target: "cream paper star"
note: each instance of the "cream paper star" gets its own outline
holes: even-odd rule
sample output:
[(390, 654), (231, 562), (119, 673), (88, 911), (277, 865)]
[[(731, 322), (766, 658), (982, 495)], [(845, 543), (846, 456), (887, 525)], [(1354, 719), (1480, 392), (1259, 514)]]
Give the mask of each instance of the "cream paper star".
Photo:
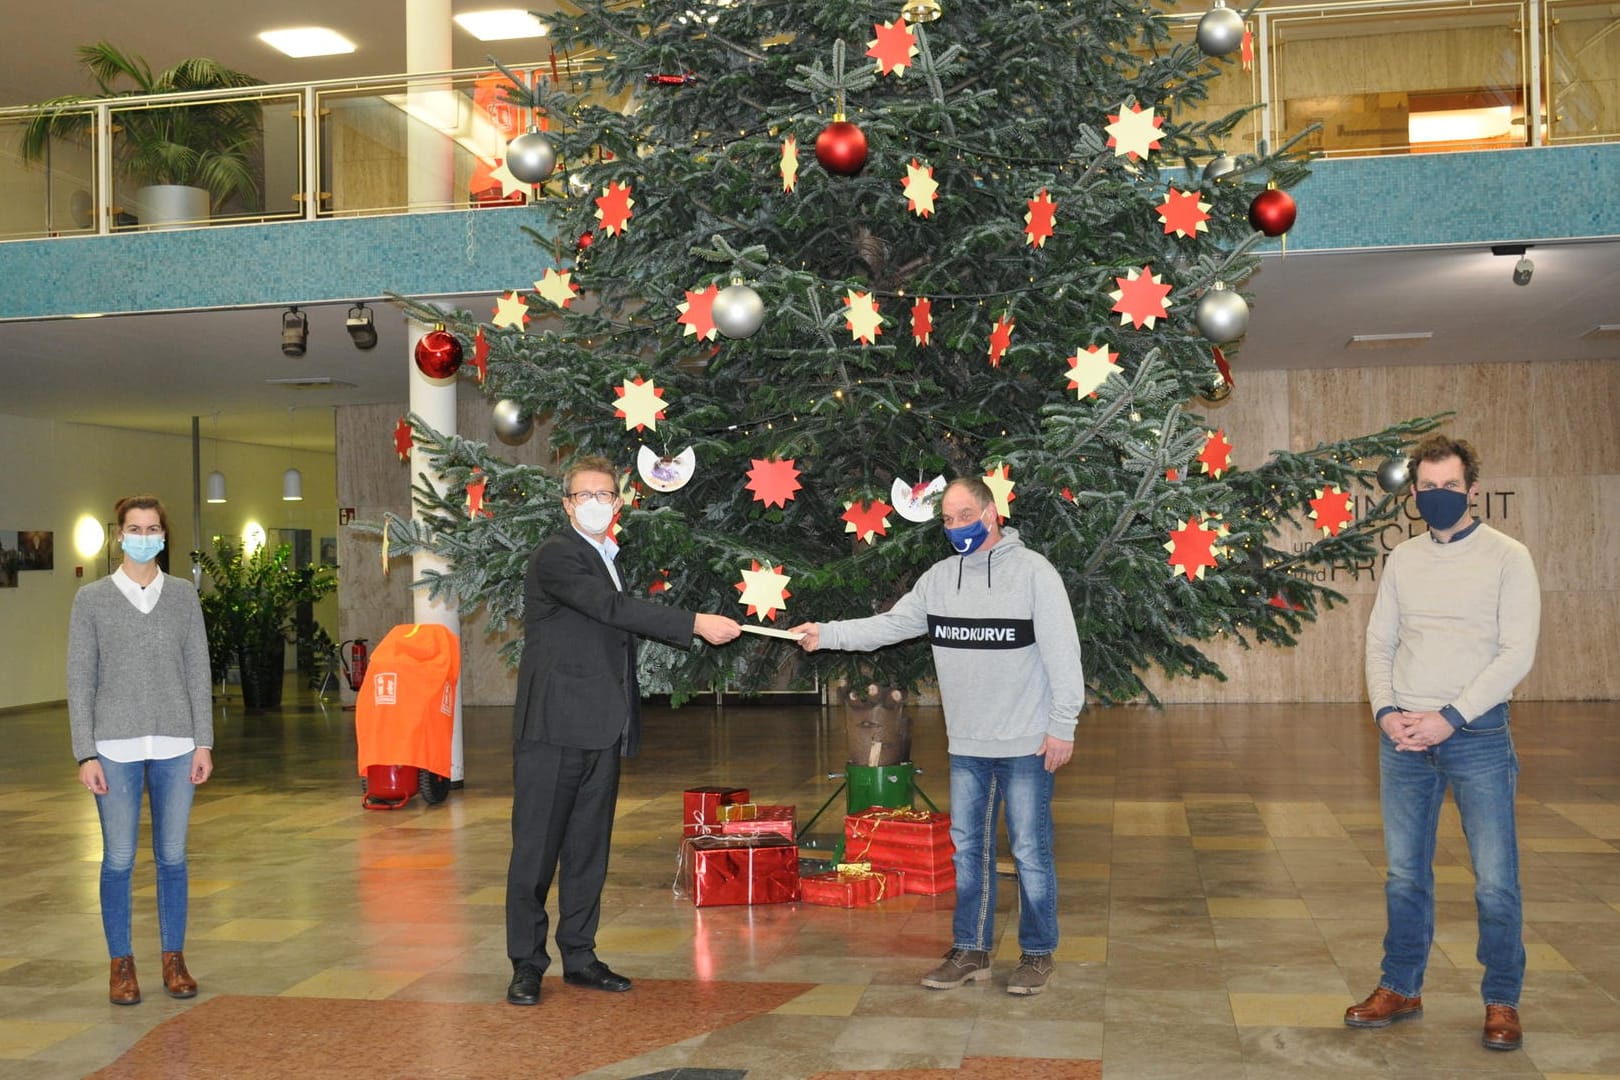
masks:
[(496, 327), (513, 327), (522, 328), (528, 316), (527, 303), (520, 294), (514, 291), (502, 295), (496, 299), (497, 306), (491, 324)]
[(1116, 156), (1127, 156), (1131, 161), (1147, 157), (1151, 149), (1159, 147), (1160, 126), (1164, 121), (1150, 109), (1144, 110), (1138, 105), (1127, 106), (1122, 104), (1117, 115), (1109, 114), (1113, 122), (1104, 127), (1110, 136), (1107, 144), (1114, 147)]
[(933, 178), (933, 168), (922, 164), (913, 157), (907, 168), (907, 177), (903, 184), (903, 192), (909, 200), (907, 207), (920, 217), (929, 217), (935, 212), (934, 200), (939, 185)]
[(872, 344), (881, 333), (882, 318), (878, 312), (878, 303), (868, 294), (850, 290), (847, 296), (846, 319), (855, 341), (864, 344)]
[(1083, 399), (1097, 390), (1109, 376), (1122, 370), (1113, 362), (1119, 353), (1110, 352), (1103, 346), (1093, 346), (1077, 350), (1075, 355), (1068, 358), (1069, 369), (1064, 374), (1068, 387), (1076, 390), (1078, 399)]
[(490, 176), (492, 180), (499, 184), (503, 197), (514, 191), (528, 192), (532, 186), (518, 179), (509, 169), (507, 160), (503, 158), (500, 165), (490, 170)]
[(768, 618), (774, 620), (776, 611), (785, 608), (785, 599), (789, 594), (786, 588), (792, 578), (782, 573), (781, 566), (761, 565), (755, 561), (753, 569), (741, 571), (743, 581), (740, 587), (741, 595), (738, 602), (747, 606), (747, 614), (755, 615), (762, 623)]
[(1014, 497), (1013, 492), (1016, 482), (1009, 477), (1009, 467), (1004, 463), (989, 471), (983, 478), (984, 482), (992, 491), (998, 516), (1004, 520), (1010, 516), (1010, 503)]
[(798, 163), (797, 143), (794, 136), (789, 135), (784, 138), (781, 149), (780, 170), (784, 193), (791, 193), (795, 190), (797, 181)]
[(571, 283), (571, 271), (559, 271), (554, 268), (548, 268), (540, 281), (533, 283), (537, 294), (560, 308), (566, 308), (578, 296), (579, 290)]
[(623, 415), (626, 430), (640, 430), (644, 427), (656, 430), (656, 421), (662, 414), (666, 403), (662, 398), (662, 389), (638, 376), (635, 380), (624, 379), (620, 388), (616, 388), (616, 415)]

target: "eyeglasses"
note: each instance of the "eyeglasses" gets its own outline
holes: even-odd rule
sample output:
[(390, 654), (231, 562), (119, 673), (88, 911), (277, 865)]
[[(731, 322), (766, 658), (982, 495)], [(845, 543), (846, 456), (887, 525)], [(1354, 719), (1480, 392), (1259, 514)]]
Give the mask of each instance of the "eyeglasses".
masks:
[(566, 497), (577, 506), (584, 505), (594, 499), (597, 503), (609, 504), (613, 502), (619, 497), (617, 491), (599, 490), (597, 491), (579, 491), (567, 493)]
[(163, 536), (165, 531), (162, 525), (156, 523), (145, 527), (131, 524), (123, 527), (122, 531), (123, 535), (138, 536), (142, 535), (153, 536)]

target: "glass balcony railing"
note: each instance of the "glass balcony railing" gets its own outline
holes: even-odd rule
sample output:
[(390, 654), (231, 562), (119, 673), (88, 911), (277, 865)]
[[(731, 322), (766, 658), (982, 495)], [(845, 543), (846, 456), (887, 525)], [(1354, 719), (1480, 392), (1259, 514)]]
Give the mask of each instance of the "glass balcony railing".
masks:
[[(497, 178), (506, 141), (526, 128), (530, 118), (504, 100), (505, 75), (491, 69), (347, 81), (157, 98), (114, 98), (75, 106), (65, 127), (25, 160), (20, 147), (36, 109), (0, 109), (0, 240), (332, 216), (351, 216), (513, 204), (529, 196)], [(1344, 0), (1317, 4), (1273, 4), (1252, 13), (1245, 59), (1234, 54), (1206, 101), (1182, 109), (1181, 122), (1211, 121), (1244, 107), (1253, 109), (1223, 141), (1227, 152), (1255, 152), (1316, 124), (1305, 145), (1325, 156), (1436, 152), (1620, 140), (1620, 3), (1585, 0)], [(171, 192), (153, 190), (154, 173), (150, 142), (166, 126), (197, 126), (221, 119), (248, 121), (249, 137), (225, 143), (246, 183), (214, 183), (212, 193), (171, 206)], [(1190, 42), (1211, 0), (1167, 0), (1171, 37)], [(541, 74), (572, 78), (578, 70), (559, 73), (548, 62)]]

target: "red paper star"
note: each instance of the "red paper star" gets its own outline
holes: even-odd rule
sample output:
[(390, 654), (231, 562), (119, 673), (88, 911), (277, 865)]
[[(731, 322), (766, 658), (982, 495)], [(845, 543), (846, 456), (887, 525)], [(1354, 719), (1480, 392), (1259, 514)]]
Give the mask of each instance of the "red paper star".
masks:
[(746, 605), (746, 615), (756, 615), (760, 620), (769, 619), (774, 621), (777, 610), (785, 608), (785, 600), (792, 595), (785, 586), (792, 578), (783, 574), (781, 565), (773, 566), (753, 560), (751, 570), (742, 571), (743, 580), (734, 585), (741, 594), (739, 602)]
[(1353, 519), (1351, 495), (1341, 490), (1336, 485), (1317, 490), (1316, 497), (1309, 500), (1311, 511), (1309, 517), (1314, 520), (1325, 535), (1335, 536)]
[(1215, 554), (1219, 533), (1215, 530), (1207, 529), (1195, 518), (1189, 518), (1184, 527), (1169, 531), (1171, 541), (1163, 546), (1170, 552), (1168, 563), (1176, 572), (1184, 573), (1188, 580), (1202, 579), (1206, 568), (1213, 569), (1217, 564)]
[(1156, 208), (1164, 224), (1164, 234), (1174, 233), (1183, 237), (1191, 237), (1201, 231), (1208, 231), (1206, 223), (1210, 216), (1211, 204), (1201, 201), (1199, 192), (1183, 193), (1172, 187), (1167, 192), (1165, 202)]
[(1306, 610), (1304, 605), (1290, 602), (1280, 591), (1268, 600), (1270, 606), (1286, 610), (1301, 611)]
[(487, 379), (488, 369), (489, 344), (480, 325), (475, 332), (473, 356), (471, 362), (476, 372), (479, 385), (483, 385)]
[(396, 452), (402, 462), (409, 461), (412, 445), (412, 429), (406, 418), (401, 417), (393, 431), (393, 441)]
[(755, 500), (763, 502), (767, 506), (785, 507), (785, 503), (794, 499), (796, 493), (802, 486), (797, 479), (800, 474), (793, 459), (752, 459), (752, 467), (748, 473), (749, 480), (745, 488), (753, 492)]
[(685, 327), (683, 334), (694, 334), (698, 340), (715, 340), (717, 328), (713, 320), (712, 312), (713, 302), (719, 291), (718, 286), (712, 284), (706, 288), (695, 291), (685, 291), (685, 301), (677, 306), (682, 313), (677, 321)]
[(1047, 190), (1043, 188), (1037, 193), (1036, 197), (1028, 201), (1028, 211), (1025, 216), (1026, 228), (1026, 242), (1037, 247), (1043, 247), (1045, 242), (1054, 232), (1056, 205), (1048, 196)]
[(670, 579), (668, 569), (660, 569), (659, 576), (648, 586), (648, 590), (649, 595), (655, 595), (661, 592), (669, 591), (670, 585)]
[(911, 58), (919, 50), (915, 35), (903, 17), (892, 23), (874, 24), (876, 38), (871, 41), (865, 55), (872, 57), (876, 60), (879, 74), (902, 75)]
[(1161, 276), (1153, 274), (1150, 266), (1145, 265), (1140, 272), (1132, 270), (1124, 277), (1114, 278), (1120, 288), (1108, 294), (1117, 301), (1111, 310), (1121, 313), (1120, 323), (1131, 322), (1133, 328), (1153, 327), (1156, 319), (1169, 317), (1165, 300), (1173, 286), (1162, 282)]
[(847, 523), (846, 532), (854, 532), (860, 540), (870, 544), (875, 542), (874, 537), (886, 535), (889, 514), (893, 512), (893, 508), (879, 499), (864, 503), (858, 500), (846, 504), (846, 509), (841, 519)]
[(1207, 434), (1205, 445), (1195, 460), (1202, 464), (1204, 472), (1218, 479), (1222, 473), (1230, 468), (1230, 457), (1233, 447), (1225, 438), (1223, 428)]
[(604, 194), (594, 200), (598, 209), (595, 216), (600, 220), (602, 230), (614, 235), (620, 235), (633, 215), (632, 208), (635, 202), (631, 197), (632, 189), (630, 185), (611, 181), (604, 190)]
[(1229, 364), (1222, 350), (1218, 347), (1212, 347), (1213, 359), (1218, 371), (1229, 387), (1235, 385)]
[(991, 366), (998, 368), (1001, 361), (1010, 344), (1010, 336), (1016, 322), (1004, 314), (998, 318), (990, 338), (988, 356)]
[(929, 343), (932, 330), (931, 311), (931, 301), (926, 298), (915, 300), (911, 312), (912, 332), (917, 345), (924, 346)]
[(1179, 480), (1179, 472), (1174, 468), (1167, 468), (1166, 473), (1166, 480), (1170, 482), (1175, 482)]
[(1061, 494), (1064, 499), (1073, 503), (1077, 503), (1076, 497), (1070, 487), (1065, 487), (1061, 490)]
[(487, 486), (487, 481), (483, 476), (480, 470), (474, 468), (472, 476), (466, 487), (467, 503), (467, 510), (469, 519), (481, 516), (494, 517), (493, 512), (485, 507), (484, 502)]

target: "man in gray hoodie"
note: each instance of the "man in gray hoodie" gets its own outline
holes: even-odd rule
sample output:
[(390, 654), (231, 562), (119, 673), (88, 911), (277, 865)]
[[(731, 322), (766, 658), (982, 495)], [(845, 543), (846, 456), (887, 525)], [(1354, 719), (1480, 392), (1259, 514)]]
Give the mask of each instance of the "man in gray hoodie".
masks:
[(867, 651), (926, 634), (932, 646), (948, 733), (951, 823), (957, 896), (953, 924), (954, 941), (942, 964), (921, 978), (922, 986), (944, 990), (989, 978), (996, 894), (995, 856), (998, 803), (1005, 803), (1008, 834), (1018, 874), (1020, 962), (1006, 984), (1011, 995), (1038, 995), (1051, 979), (1058, 934), (1052, 807), (1054, 773), (1072, 757), (1074, 732), (1086, 696), (1079, 642), (1065, 584), (1045, 557), (1023, 546), (1015, 530), (1001, 528), (991, 489), (979, 478), (953, 480), (940, 499), (946, 535), (956, 555), (933, 565), (889, 611), (869, 618), (798, 625), (803, 648)]

